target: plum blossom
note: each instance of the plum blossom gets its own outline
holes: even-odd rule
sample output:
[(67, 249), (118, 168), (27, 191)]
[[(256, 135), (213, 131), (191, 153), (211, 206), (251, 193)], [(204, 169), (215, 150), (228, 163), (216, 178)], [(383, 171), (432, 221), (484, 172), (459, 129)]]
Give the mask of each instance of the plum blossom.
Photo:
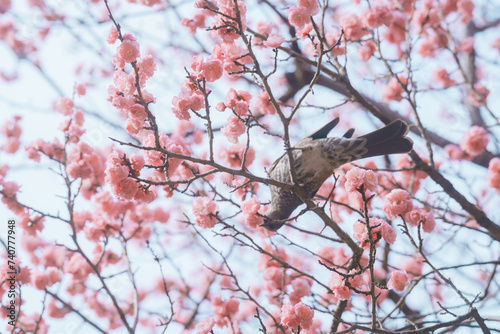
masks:
[(374, 192), (377, 188), (377, 177), (375, 173), (370, 170), (366, 170), (356, 167), (354, 167), (347, 172), (345, 176), (346, 177), (345, 188), (348, 193), (357, 192), (363, 185), (364, 191), (368, 190)]
[(196, 334), (210, 334), (210, 333), (215, 325), (216, 323), (215, 319), (213, 317), (209, 317), (207, 318), (197, 325), (196, 330)]
[(308, 329), (312, 324), (315, 311), (300, 302), (294, 305), (287, 303), (289, 304), (284, 304), (281, 310), (281, 324), (291, 329), (296, 331), (299, 325), (301, 329)]
[(383, 210), (386, 214), (389, 219), (392, 219), (400, 215), (404, 215), (413, 208), (413, 205), (410, 194), (406, 191), (402, 189), (393, 189), (385, 198), (383, 205)]
[(238, 137), (244, 133), (245, 133), (246, 127), (244, 123), (240, 121), (239, 117), (235, 115), (230, 115), (227, 121), (227, 125), (222, 128), (221, 131), (228, 140), (230, 142), (234, 144), (238, 143)]
[(405, 288), (409, 285), (409, 277), (405, 270), (398, 270), (393, 272), (392, 272), (390, 277), (387, 283), (387, 287), (390, 289), (393, 289), (399, 292), (403, 292)]
[(203, 228), (209, 228), (214, 227), (217, 221), (216, 215), (218, 210), (218, 206), (217, 206), (216, 202), (207, 197), (196, 197), (193, 201), (192, 205), (193, 211), (196, 217), (195, 222), (197, 225)]
[(123, 35), (123, 40), (117, 50), (117, 53), (121, 59), (127, 63), (131, 63), (137, 60), (138, 57), (140, 57), (139, 44), (137, 41), (137, 39), (130, 34), (128, 33)]
[(279, 34), (271, 34), (263, 44), (268, 47), (273, 48), (278, 48), (284, 42), (285, 38)]
[(486, 148), (488, 144), (489, 140), (485, 129), (476, 125), (474, 125), (464, 134), (460, 143), (460, 148), (465, 152), (473, 156), (481, 154)]
[(500, 158), (496, 157), (494, 157), (494, 158), (490, 160), (488, 167), (488, 173), (487, 178), (489, 186), (498, 190), (500, 190)]
[(251, 228), (256, 228), (263, 224), (263, 220), (262, 216), (256, 215), (261, 207), (260, 201), (257, 198), (253, 197), (246, 201), (242, 204), (241, 209), (244, 215), (245, 224)]

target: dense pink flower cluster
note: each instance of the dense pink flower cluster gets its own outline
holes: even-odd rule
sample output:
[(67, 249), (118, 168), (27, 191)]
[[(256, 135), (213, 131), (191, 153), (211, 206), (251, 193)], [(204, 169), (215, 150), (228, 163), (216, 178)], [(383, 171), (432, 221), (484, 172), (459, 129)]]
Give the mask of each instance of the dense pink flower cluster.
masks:
[(214, 312), (215, 320), (217, 326), (222, 327), (229, 325), (229, 319), (233, 318), (238, 311), (239, 305), (240, 304), (238, 300), (234, 298), (230, 298), (224, 301), (218, 296), (212, 297), (213, 314)]
[(248, 147), (248, 151), (245, 144), (241, 143), (231, 145), (229, 148), (222, 147), (219, 152), (221, 159), (227, 163), (228, 163), (231, 168), (241, 168), (242, 163), (245, 156), (245, 150), (246, 154), (245, 166), (248, 167), (253, 161), (255, 157), (255, 151), (252, 147)]
[(433, 231), (436, 225), (434, 218), (434, 214), (432, 211), (424, 210), (417, 208), (413, 208), (412, 210), (405, 213), (404, 218), (406, 223), (411, 226), (417, 226), (422, 222), (422, 228), (425, 232), (429, 233)]
[(255, 196), (246, 201), (242, 204), (241, 209), (244, 215), (245, 223), (248, 227), (252, 228), (256, 228), (263, 224), (263, 220), (262, 216), (258, 215), (257, 214), (261, 206), (260, 202)]
[(221, 131), (223, 135), (227, 138), (230, 143), (236, 144), (238, 141), (238, 137), (244, 133), (245, 133), (246, 129), (246, 128), (245, 124), (241, 121), (239, 117), (233, 114), (228, 117), (227, 121), (227, 125), (222, 128)]
[(221, 78), (223, 74), (223, 64), (221, 60), (215, 59), (210, 55), (205, 61), (202, 55), (197, 55), (199, 56), (194, 56), (192, 61), (191, 61), (190, 65), (194, 72), (190, 74), (192, 78), (197, 78), (198, 81), (204, 79), (208, 82), (213, 82)]
[(308, 329), (312, 324), (314, 316), (314, 310), (300, 302), (294, 305), (287, 303), (289, 304), (284, 304), (281, 310), (281, 324), (282, 324), (292, 330), (297, 331), (299, 326), (302, 329)]
[[(248, 115), (249, 107), (252, 97), (250, 93), (246, 91), (237, 91), (232, 88), (230, 88), (226, 96), (226, 99), (224, 104), (224, 109), (227, 108), (231, 109), (236, 114), (241, 117), (245, 117)], [(219, 110), (222, 111), (224, 110)]]
[(485, 128), (478, 126), (474, 125), (466, 132), (465, 132), (460, 143), (460, 148), (465, 152), (472, 156), (480, 155), (486, 148), (488, 144), (489, 140)]
[(174, 96), (172, 100), (172, 111), (176, 117), (180, 120), (187, 120), (191, 118), (191, 115), (189, 114), (189, 110), (198, 111), (205, 105), (205, 99), (202, 92), (198, 90), (192, 85), (190, 81), (186, 81), (181, 87), (181, 91), (178, 96)]
[[(374, 218), (370, 218), (369, 222), (371, 229), (371, 238), (373, 242), (377, 247), (379, 241), (381, 237), (388, 243), (392, 244), (396, 241), (397, 234), (394, 228), (389, 224), (382, 219)], [(362, 248), (369, 249), (370, 245), (370, 242), (368, 234), (368, 229), (365, 223), (361, 221), (354, 222), (353, 233), (353, 238), (360, 242)]]
[(403, 292), (405, 288), (409, 285), (409, 277), (405, 270), (398, 270), (393, 272), (392, 272), (390, 277), (387, 283), (387, 287), (390, 289), (393, 289), (399, 292)]
[[(166, 173), (171, 177), (174, 173), (182, 161), (183, 160), (171, 157), (164, 156), (166, 155), (156, 150), (143, 150), (145, 161), (148, 165), (155, 166), (164, 166), (165, 162), (168, 161)], [(168, 137), (165, 133), (159, 133), (159, 143), (161, 147), (165, 150), (169, 152), (180, 154), (186, 154), (187, 152), (181, 143)], [(149, 135), (143, 138), (143, 146), (151, 148), (152, 147), (156, 147), (155, 137), (153, 134), (149, 134)], [(165, 181), (165, 176), (160, 179)]]
[(362, 185), (364, 191), (368, 191), (375, 192), (377, 188), (378, 183), (376, 174), (372, 171), (363, 169), (356, 167), (354, 167), (347, 172), (345, 176), (346, 177), (346, 181), (344, 186), (346, 191), (350, 193), (356, 192), (361, 189)]
[[(349, 300), (353, 292), (352, 288), (357, 289), (363, 284), (363, 280), (361, 275), (355, 275), (353, 270), (351, 271), (351, 275), (347, 278), (333, 271), (329, 283), (329, 287), (333, 292), (336, 298), (340, 300)], [(346, 278), (349, 283), (349, 286), (346, 285)]]
[(213, 22), (210, 27), (213, 36), (218, 38), (225, 43), (232, 43), (240, 37), (238, 33), (238, 25), (236, 21), (227, 19), (228, 17), (235, 18), (239, 16), (242, 27), (242, 31), (246, 31), (246, 10), (247, 12), (246, 4), (241, 0), (237, 0), (237, 10), (234, 2), (231, 0), (217, 0), (216, 3), (221, 14), (216, 15)]
[(19, 127), (19, 122), (22, 118), (16, 115), (11, 119), (8, 120), (1, 126), (0, 131), (6, 139), (7, 141), (6, 143), (0, 146), (0, 149), (9, 154), (16, 153), (20, 146), (20, 138), (22, 131), (20, 125)]
[(69, 154), (66, 164), (66, 173), (73, 179), (82, 178), (82, 186), (81, 190), (82, 194), (86, 199), (90, 199), (91, 195), (97, 193), (98, 187), (104, 185), (105, 165), (106, 158), (102, 151), (83, 142), (79, 142), (73, 152)]
[(276, 110), (274, 106), (270, 101), (269, 95), (265, 91), (261, 91), (256, 97), (255, 102), (255, 104), (258, 110), (263, 114), (267, 114), (272, 115), (276, 113)]
[(218, 207), (216, 202), (207, 197), (196, 197), (192, 203), (192, 208), (196, 218), (195, 223), (199, 226), (203, 228), (210, 228), (214, 227), (217, 222), (217, 218), (216, 216), (218, 211)]
[(487, 179), (490, 187), (496, 188), (496, 189), (500, 190), (500, 158), (496, 157), (495, 157), (489, 161), (488, 172)]
[(402, 189), (393, 189), (385, 198), (383, 205), (383, 210), (386, 214), (389, 219), (392, 219), (400, 215), (404, 215), (408, 212), (412, 210), (413, 206), (410, 194), (406, 191)]
[(364, 29), (360, 19), (356, 13), (352, 13), (342, 16), (340, 19), (340, 26), (343, 28), (346, 39), (354, 41), (359, 40), (366, 34), (369, 32), (365, 29)]
[(289, 294), (290, 304), (294, 305), (300, 302), (303, 297), (310, 296), (311, 294), (312, 280), (309, 278), (303, 277), (299, 277), (292, 280), (291, 284), (292, 290)]
[(155, 199), (157, 195), (155, 191), (151, 188), (144, 188), (134, 177), (140, 176), (141, 170), (144, 166), (145, 162), (144, 157), (138, 153), (131, 156), (130, 159), (126, 159), (124, 153), (118, 150), (114, 150), (111, 154), (108, 155), (105, 181), (110, 185), (112, 190), (115, 195), (122, 199), (129, 200), (133, 199), (149, 203)]
[(296, 30), (301, 30), (305, 26), (309, 24), (311, 16), (316, 16), (319, 12), (319, 6), (316, 0), (298, 0), (298, 6), (293, 6), (288, 9), (288, 19), (290, 23), (298, 29)]

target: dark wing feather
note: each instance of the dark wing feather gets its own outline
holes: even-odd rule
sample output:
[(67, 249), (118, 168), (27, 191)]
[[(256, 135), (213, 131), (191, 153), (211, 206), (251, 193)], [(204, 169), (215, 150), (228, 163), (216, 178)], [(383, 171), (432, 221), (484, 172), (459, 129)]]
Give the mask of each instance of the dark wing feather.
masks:
[(339, 117), (337, 117), (318, 130), (306, 137), (310, 137), (312, 139), (319, 139), (326, 138), (328, 134), (339, 122)]

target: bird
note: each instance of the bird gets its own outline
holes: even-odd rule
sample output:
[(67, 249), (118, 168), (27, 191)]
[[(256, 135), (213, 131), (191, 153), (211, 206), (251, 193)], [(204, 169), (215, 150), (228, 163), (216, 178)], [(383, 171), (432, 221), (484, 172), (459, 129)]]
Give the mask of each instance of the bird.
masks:
[[(291, 149), (295, 170), (297, 183), (300, 187), (304, 196), (309, 199), (313, 197), (322, 185), (335, 169), (347, 163), (357, 160), (370, 157), (401, 153), (409, 153), (413, 147), (413, 141), (406, 136), (409, 129), (407, 123), (400, 119), (395, 120), (387, 125), (370, 133), (358, 137), (352, 138), (355, 130), (351, 128), (341, 137), (326, 137), (330, 132), (340, 121), (338, 116), (313, 133), (296, 143)], [(271, 194), (271, 201), (264, 215), (264, 222), (261, 226), (271, 231), (275, 231), (282, 227), (295, 209), (304, 202), (290, 190), (274, 185), (269, 185)], [(290, 185), (294, 184), (287, 151), (269, 167), (268, 177), (276, 181)]]

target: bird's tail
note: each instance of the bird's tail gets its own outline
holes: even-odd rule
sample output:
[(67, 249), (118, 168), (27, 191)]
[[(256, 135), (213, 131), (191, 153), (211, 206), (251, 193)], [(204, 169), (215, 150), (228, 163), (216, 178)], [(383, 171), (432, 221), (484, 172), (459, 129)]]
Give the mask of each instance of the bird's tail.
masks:
[(367, 139), (366, 146), (368, 152), (363, 156), (364, 158), (376, 156), (400, 153), (406, 153), (411, 151), (413, 146), (413, 141), (405, 135), (410, 131), (407, 123), (399, 119), (398, 119), (384, 127), (359, 137)]

